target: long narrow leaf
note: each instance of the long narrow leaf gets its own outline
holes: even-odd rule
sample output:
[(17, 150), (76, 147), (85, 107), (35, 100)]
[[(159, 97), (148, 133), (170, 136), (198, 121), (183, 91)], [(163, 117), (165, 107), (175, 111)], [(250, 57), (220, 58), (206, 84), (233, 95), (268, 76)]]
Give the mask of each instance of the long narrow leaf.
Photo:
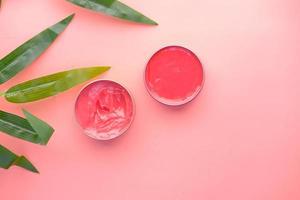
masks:
[(68, 25), (71, 21), (74, 15), (74, 13), (56, 24), (48, 28), (32, 38), (20, 46), (16, 49), (0, 60), (0, 84), (6, 82), (30, 64), (42, 54), (54, 41), (57, 37)]
[(15, 154), (6, 148), (4, 146), (0, 145), (0, 168), (8, 169), (13, 165), (21, 167), (35, 173), (39, 173), (37, 169), (34, 166), (27, 158), (23, 156), (19, 156)]
[(35, 101), (49, 97), (65, 91), (77, 85), (95, 77), (104, 72), (110, 69), (110, 67), (91, 67), (87, 68), (81, 68), (57, 73), (28, 81), (15, 86), (9, 89), (4, 95), (7, 101), (14, 103), (23, 103)]
[(101, 12), (115, 17), (130, 21), (147, 24), (154, 25), (158, 25), (156, 22), (137, 11), (124, 4), (119, 1), (115, 0), (66, 0), (72, 3), (81, 7), (89, 9), (97, 12)]
[(13, 114), (5, 112), (0, 110), (0, 131), (14, 137), (34, 143), (44, 145), (46, 145), (51, 137), (54, 131), (54, 129), (49, 125), (43, 121), (34, 116), (28, 112), (24, 110), (23, 111), (26, 118), (23, 118)]

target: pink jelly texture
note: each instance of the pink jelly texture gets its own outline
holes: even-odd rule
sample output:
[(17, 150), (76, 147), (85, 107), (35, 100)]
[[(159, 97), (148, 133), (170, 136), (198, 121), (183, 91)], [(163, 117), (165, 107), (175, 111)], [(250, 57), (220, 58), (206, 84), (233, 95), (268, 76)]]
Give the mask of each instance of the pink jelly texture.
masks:
[(202, 65), (200, 61), (196, 55), (191, 51), (183, 47), (177, 46), (170, 46), (162, 49), (157, 52), (152, 56), (147, 65), (145, 73), (145, 78), (146, 86), (151, 96), (160, 102), (164, 104), (171, 105), (181, 105), (186, 103), (190, 101), (197, 96), (200, 91), (202, 87), (203, 81), (203, 70)]
[(75, 107), (75, 111), (76, 117), (79, 123), (82, 127), (87, 135), (93, 138), (101, 140), (106, 140), (114, 138), (122, 134), (129, 128), (134, 116), (134, 106), (133, 101), (130, 95), (126, 89), (119, 84), (112, 81), (106, 80), (100, 80), (90, 84), (82, 90), (77, 99)]

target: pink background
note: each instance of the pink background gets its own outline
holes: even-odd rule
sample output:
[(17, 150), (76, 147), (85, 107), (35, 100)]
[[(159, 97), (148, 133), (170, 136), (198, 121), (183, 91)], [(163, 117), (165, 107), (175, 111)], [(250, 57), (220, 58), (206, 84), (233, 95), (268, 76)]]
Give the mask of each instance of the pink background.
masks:
[[(67, 29), (40, 59), (10, 81), (0, 87), (0, 91), (19, 82), (46, 74), (81, 66), (102, 65), (112, 65), (113, 69), (101, 77), (114, 80), (124, 85), (134, 94), (137, 110), (136, 118), (130, 130), (123, 136), (110, 142), (99, 142), (85, 136), (76, 123), (73, 112), (74, 102), (81, 86), (75, 88), (64, 94), (39, 102), (23, 105), (16, 105), (0, 100), (1, 109), (18, 114), (22, 106), (57, 128), (55, 134), (47, 147), (39, 146), (0, 134), (1, 143), (18, 153), (28, 156), (39, 169), (41, 174), (37, 175), (15, 167), (8, 171), (0, 170), (0, 199), (7, 200), (89, 199), (198, 200), (300, 200), (300, 122), (300, 91), (299, 87), (300, 59), (300, 0), (139, 0), (123, 0), (128, 4), (156, 20), (161, 24), (157, 27), (144, 26), (118, 20), (81, 9), (61, 0), (4, 0), (0, 13), (0, 57), (2, 57), (29, 38), (75, 11), (76, 17)], [(182, 45), (191, 49), (199, 56), (204, 65), (206, 73), (206, 82), (202, 92), (195, 101), (179, 109), (173, 109), (160, 105), (147, 94), (143, 81), (143, 70), (148, 59), (156, 50), (167, 45)]]

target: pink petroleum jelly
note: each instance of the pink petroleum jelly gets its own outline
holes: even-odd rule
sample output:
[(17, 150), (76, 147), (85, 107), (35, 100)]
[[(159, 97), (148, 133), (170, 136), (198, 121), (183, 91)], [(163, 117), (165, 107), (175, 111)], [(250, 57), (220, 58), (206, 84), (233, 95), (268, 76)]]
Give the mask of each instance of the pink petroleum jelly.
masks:
[(170, 46), (162, 49), (157, 52), (152, 56), (147, 65), (145, 73), (145, 78), (146, 86), (151, 96), (155, 99), (164, 104), (169, 105), (181, 105), (186, 103), (190, 101), (195, 98), (200, 91), (202, 87), (204, 79), (202, 64), (196, 55), (191, 51), (183, 47), (177, 46)]
[(84, 130), (87, 135), (93, 138), (101, 140), (108, 140), (116, 137), (120, 135), (126, 131), (130, 126), (133, 120), (134, 114), (134, 104), (132, 99), (130, 95), (126, 89), (119, 84), (112, 81), (106, 80), (100, 80), (90, 84), (83, 89), (79, 95), (76, 102), (75, 108), (75, 112), (77, 120)]

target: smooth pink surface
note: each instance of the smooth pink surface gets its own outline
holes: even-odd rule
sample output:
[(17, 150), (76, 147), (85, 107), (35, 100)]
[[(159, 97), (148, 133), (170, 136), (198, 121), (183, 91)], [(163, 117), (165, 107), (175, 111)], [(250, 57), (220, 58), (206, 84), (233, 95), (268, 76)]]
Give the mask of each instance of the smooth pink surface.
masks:
[[(28, 156), (39, 169), (40, 176), (15, 167), (8, 171), (0, 170), (0, 199), (7, 200), (94, 199), (117, 200), (123, 199), (136, 200), (200, 200), (300, 200), (300, 168), (300, 89), (299, 85), (300, 61), (300, 0), (294, 0), (142, 0), (123, 0), (128, 4), (158, 21), (160, 25), (156, 28), (120, 21), (90, 12), (74, 6), (63, 0), (3, 0), (0, 12), (0, 56), (1, 58), (27, 39), (73, 12), (77, 14), (74, 20), (66, 30), (41, 58), (12, 80), (0, 86), (0, 91), (12, 85), (28, 79), (78, 66), (111, 65), (112, 69), (101, 77), (119, 82), (131, 91), (135, 100), (137, 109), (135, 120), (128, 132), (115, 140), (103, 143), (86, 137), (76, 122), (74, 111), (75, 100), (82, 87), (77, 87), (65, 93), (47, 100), (24, 105), (16, 105), (0, 100), (1, 109), (21, 115), (21, 107), (25, 108), (48, 122), (57, 129), (47, 147), (35, 145), (0, 134), (1, 143), (18, 153)], [(172, 109), (156, 102), (148, 95), (143, 82), (143, 73), (148, 59), (156, 50), (169, 45), (179, 45), (187, 47), (200, 56), (205, 69), (206, 80), (202, 91), (196, 99), (182, 108)]]
[(165, 47), (156, 52), (150, 59), (145, 70), (145, 80), (146, 86), (151, 96), (158, 101), (167, 105), (182, 105), (194, 99), (201, 89), (203, 80), (203, 70), (202, 65), (198, 57), (191, 51), (183, 47), (177, 46), (168, 46), (170, 47)]
[(133, 99), (125, 88), (119, 84), (115, 82), (107, 80), (100, 80), (92, 83), (85, 87), (80, 93), (76, 101), (75, 108), (75, 114), (79, 124), (80, 124), (86, 134), (91, 137), (95, 139), (103, 140), (107, 140), (115, 138), (119, 136), (125, 132), (130, 126), (133, 120), (134, 114), (134, 108)]

